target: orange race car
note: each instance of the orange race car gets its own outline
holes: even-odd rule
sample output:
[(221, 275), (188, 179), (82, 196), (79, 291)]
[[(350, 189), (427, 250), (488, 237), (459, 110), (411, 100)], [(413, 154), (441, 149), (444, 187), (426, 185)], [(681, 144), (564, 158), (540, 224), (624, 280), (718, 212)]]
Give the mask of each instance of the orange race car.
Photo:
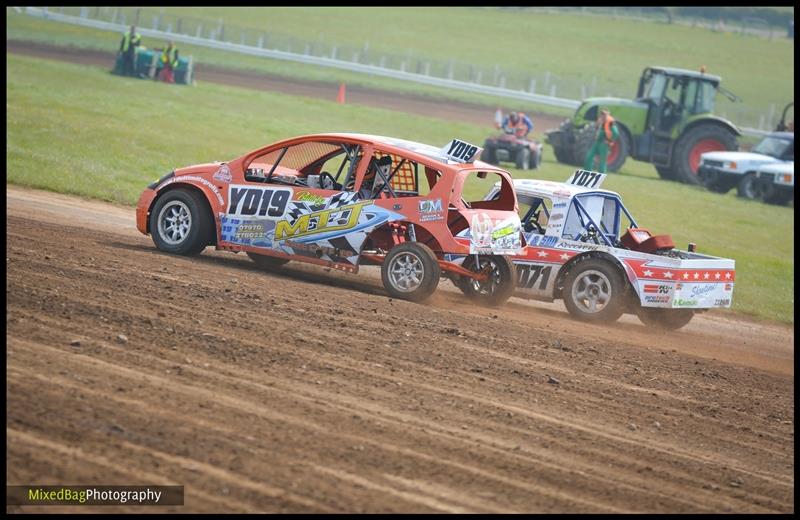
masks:
[[(381, 265), (382, 283), (391, 296), (417, 302), (431, 295), (443, 274), (469, 290), (468, 295), (491, 306), (508, 300), (516, 286), (516, 271), (508, 256), (521, 253), (523, 245), (516, 195), (508, 172), (475, 159), (482, 149), (455, 138), (443, 148), (393, 138), (359, 134), (321, 134), (298, 137), (271, 144), (225, 163), (203, 164), (177, 169), (147, 187), (137, 204), (137, 229), (150, 236), (161, 251), (191, 256), (214, 244), (218, 250), (243, 251), (262, 268), (275, 268), (293, 259), (355, 273), (364, 264)], [(481, 200), (482, 193), (499, 182), (499, 195), (491, 201)], [(458, 234), (471, 236), (468, 245), (454, 239)], [(445, 255), (461, 255), (458, 261), (445, 261)]]

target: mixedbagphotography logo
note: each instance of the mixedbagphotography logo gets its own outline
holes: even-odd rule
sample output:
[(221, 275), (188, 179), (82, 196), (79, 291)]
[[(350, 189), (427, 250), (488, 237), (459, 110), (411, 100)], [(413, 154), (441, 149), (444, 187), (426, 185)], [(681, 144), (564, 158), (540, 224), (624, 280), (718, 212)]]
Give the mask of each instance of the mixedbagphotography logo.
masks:
[(31, 485), (27, 486), (7, 486), (7, 505), (184, 505), (184, 486), (105, 486), (83, 485), (52, 485), (42, 486)]

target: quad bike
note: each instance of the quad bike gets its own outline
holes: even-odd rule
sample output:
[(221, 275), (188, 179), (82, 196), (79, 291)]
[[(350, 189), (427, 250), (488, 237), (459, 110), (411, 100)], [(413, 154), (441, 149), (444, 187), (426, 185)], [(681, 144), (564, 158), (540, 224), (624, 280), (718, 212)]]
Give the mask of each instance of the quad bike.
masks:
[(481, 155), (481, 160), (490, 164), (497, 165), (501, 162), (513, 162), (517, 169), (528, 170), (537, 169), (541, 163), (543, 149), (543, 145), (537, 141), (519, 137), (512, 134), (505, 133), (486, 139), (484, 145), (484, 149)]

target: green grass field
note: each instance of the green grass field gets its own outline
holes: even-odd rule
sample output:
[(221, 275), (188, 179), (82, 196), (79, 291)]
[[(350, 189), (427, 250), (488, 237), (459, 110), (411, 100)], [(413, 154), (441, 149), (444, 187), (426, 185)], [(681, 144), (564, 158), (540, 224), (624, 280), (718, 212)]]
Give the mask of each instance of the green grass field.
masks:
[[(7, 182), (15, 184), (134, 205), (143, 187), (175, 167), (217, 160), (228, 160), (275, 140), (308, 133), (339, 131), (383, 134), (442, 146), (454, 136), (479, 144), (486, 137), (484, 128), (383, 110), (214, 85), (193, 88), (112, 76), (104, 70), (7, 54)], [(694, 187), (658, 180), (650, 165), (629, 161), (618, 174), (610, 175), (603, 187), (619, 192), (638, 223), (656, 233), (669, 233), (682, 248), (689, 241), (696, 242), (701, 252), (735, 259), (738, 267), (734, 310), (766, 319), (793, 324), (793, 219), (794, 209), (738, 199), (732, 194), (722, 196)], [(564, 181), (573, 169), (555, 162), (548, 146), (542, 167), (534, 174), (539, 178)]]
[[(716, 32), (684, 26), (598, 17), (540, 13), (524, 10), (489, 8), (190, 8), (143, 8), (141, 17), (144, 27), (151, 23), (152, 15), (162, 12), (173, 21), (182, 16), (206, 22), (206, 28), (220, 22), (258, 32), (290, 35), (300, 41), (315, 41), (359, 48), (368, 43), (370, 53), (411, 54), (441, 61), (453, 60), (487, 68), (496, 66), (509, 71), (529, 71), (585, 80), (598, 79), (597, 95), (615, 91), (633, 97), (641, 70), (648, 65), (664, 65), (694, 69), (706, 64), (710, 73), (723, 76), (723, 85), (743, 97), (748, 113), (767, 113), (772, 103), (779, 109), (793, 99), (793, 41), (782, 37), (771, 41), (752, 36)], [(181, 45), (201, 62), (260, 70), (276, 74), (337, 82), (341, 81), (396, 90), (425, 93), (494, 105), (505, 102), (494, 98), (286, 62), (237, 55), (214, 50)], [(7, 9), (7, 37), (114, 50), (120, 41), (117, 34), (34, 19)], [(718, 112), (727, 111), (731, 117), (741, 108), (721, 98)], [(129, 8), (128, 21), (133, 19), (134, 8)]]

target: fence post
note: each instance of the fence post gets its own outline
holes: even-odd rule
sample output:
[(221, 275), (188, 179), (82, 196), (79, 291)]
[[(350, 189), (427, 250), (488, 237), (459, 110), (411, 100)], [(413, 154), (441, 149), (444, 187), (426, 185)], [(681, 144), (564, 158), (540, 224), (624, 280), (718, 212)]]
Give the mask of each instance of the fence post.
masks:
[(306, 56), (310, 54), (310, 45), (308, 44), (306, 44), (304, 49), (304, 53)]
[(385, 55), (382, 55), (379, 60), (379, 67), (384, 68), (385, 68), (386, 64), (386, 59)]
[(499, 84), (499, 88), (504, 89), (506, 88), (506, 77), (505, 75), (501, 75), (500, 77)]
[(550, 81), (550, 72), (548, 71), (546, 71), (544, 75), (544, 88), (547, 89)]
[(406, 62), (404, 59), (401, 63), (400, 67), (400, 71), (403, 72), (405, 72), (407, 67)]
[(260, 35), (258, 39), (258, 46), (259, 48), (263, 48), (263, 39), (264, 41), (263, 35)]
[(88, 15), (88, 8), (86, 7), (81, 7), (80, 12), (80, 17), (85, 19)]
[(180, 17), (177, 21), (176, 26), (176, 33), (181, 33), (181, 30), (182, 20)]
[(581, 85), (581, 97), (580, 99), (582, 100), (587, 98), (587, 93), (586, 95), (587, 90), (585, 85)]
[(172, 32), (172, 23), (168, 23), (166, 29), (167, 34)]
[(758, 126), (759, 130), (764, 130), (764, 126), (765, 118), (763, 114), (762, 113), (759, 117), (759, 122)]
[(241, 34), (240, 43), (242, 45), (244, 45), (246, 40), (246, 35), (243, 31)]
[(554, 83), (550, 88), (550, 97), (556, 97), (556, 86)]
[(593, 76), (591, 84), (590, 91), (589, 95), (593, 97), (595, 92), (597, 81), (597, 80), (596, 76)]
[(222, 19), (220, 19), (219, 22), (219, 26), (218, 30), (220, 42), (224, 40), (224, 23)]
[(476, 79), (476, 81), (475, 81), (477, 84), (481, 84), (482, 78), (482, 71), (480, 68), (477, 72)]
[(774, 103), (770, 105), (767, 122), (768, 124), (768, 129), (771, 130), (774, 128), (774, 119), (776, 107)]
[(152, 21), (152, 26), (153, 30), (158, 30), (158, 18), (157, 16), (153, 16)]
[(125, 25), (126, 25), (126, 16), (124, 12), (123, 13), (122, 11), (121, 16), (120, 24)]
[(450, 60), (448, 64), (448, 71), (447, 76), (448, 74), (448, 79), (452, 80), (454, 75), (454, 71), (453, 68), (454, 68), (452, 59)]
[(336, 60), (337, 58), (337, 50), (338, 50), (336, 46), (335, 45), (332, 49), (331, 54), (331, 59)]
[(536, 80), (535, 78), (531, 78), (529, 84), (529, 91), (531, 94), (535, 94)]
[(424, 74), (427, 76), (430, 76), (430, 62), (425, 62), (425, 70)]
[(202, 24), (199, 24), (197, 27), (196, 33), (196, 37), (199, 38), (201, 37), (203, 28)]
[[(117, 16), (118, 12), (115, 8), (112, 12), (111, 23), (114, 24), (116, 23)], [(45, 14), (46, 12), (46, 7), (45, 9)]]

